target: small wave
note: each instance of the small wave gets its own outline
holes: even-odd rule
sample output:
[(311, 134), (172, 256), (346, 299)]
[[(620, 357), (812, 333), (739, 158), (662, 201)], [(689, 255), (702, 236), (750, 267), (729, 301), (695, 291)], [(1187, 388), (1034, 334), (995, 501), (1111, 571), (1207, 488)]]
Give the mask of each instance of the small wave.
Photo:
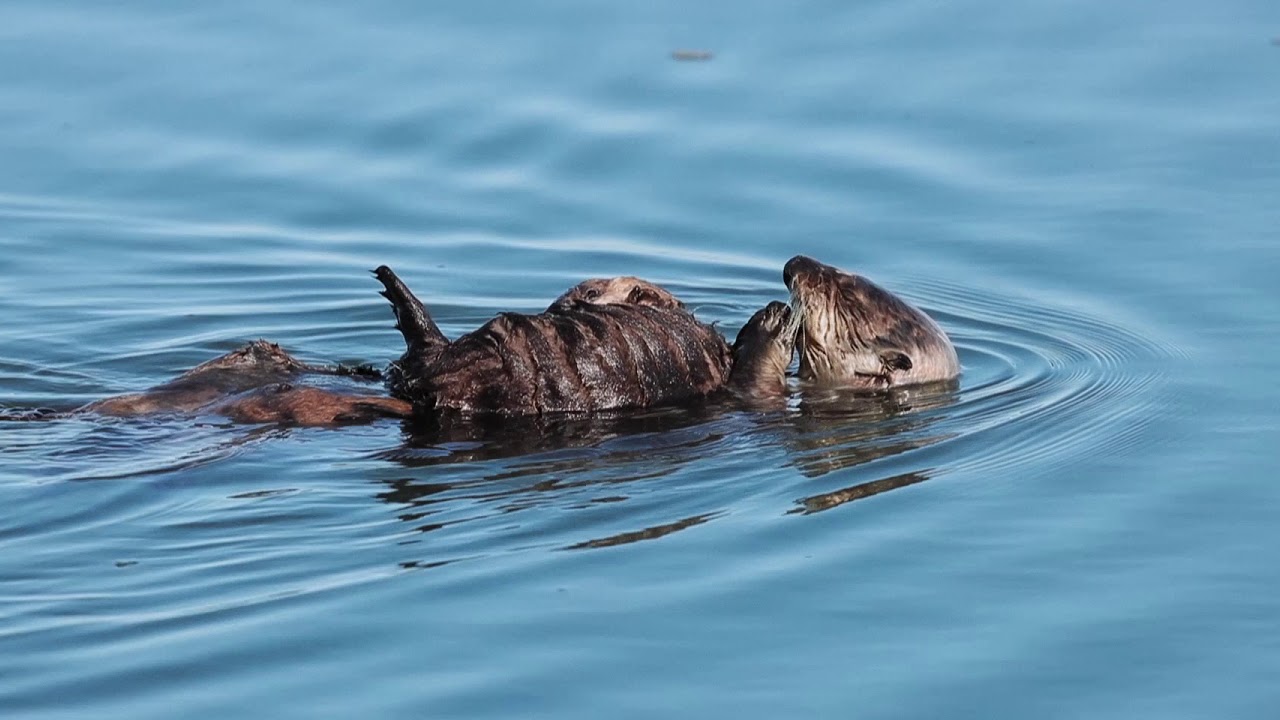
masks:
[(947, 426), (958, 431), (952, 442), (971, 443), (980, 439), (983, 452), (965, 453), (955, 467), (993, 473), (1024, 463), (1058, 466), (1075, 461), (1084, 454), (1096, 457), (1130, 449), (1147, 435), (1141, 429), (1172, 401), (1168, 389), (1168, 362), (1183, 356), (1178, 348), (1085, 313), (962, 288), (926, 283), (915, 288), (923, 304), (946, 325), (961, 355), (966, 375), (957, 403), (948, 412)]

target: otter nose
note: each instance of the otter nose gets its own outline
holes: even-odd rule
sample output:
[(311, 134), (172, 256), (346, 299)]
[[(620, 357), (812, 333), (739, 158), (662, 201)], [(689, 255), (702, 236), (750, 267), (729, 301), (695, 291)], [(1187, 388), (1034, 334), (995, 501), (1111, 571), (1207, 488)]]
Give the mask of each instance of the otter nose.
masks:
[(783, 276), (784, 284), (790, 289), (794, 278), (799, 274), (805, 272), (812, 272), (820, 269), (820, 264), (816, 261), (806, 256), (798, 255), (789, 260), (784, 266), (783, 271)]

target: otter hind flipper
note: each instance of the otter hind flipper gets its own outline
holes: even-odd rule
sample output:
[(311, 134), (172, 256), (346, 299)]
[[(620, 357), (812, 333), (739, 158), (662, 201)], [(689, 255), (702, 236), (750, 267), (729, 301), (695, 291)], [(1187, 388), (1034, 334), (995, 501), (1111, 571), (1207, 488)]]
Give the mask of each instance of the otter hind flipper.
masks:
[(396, 327), (404, 337), (408, 350), (413, 351), (448, 344), (448, 341), (431, 318), (425, 307), (389, 267), (382, 265), (372, 272), (385, 288), (380, 293), (390, 301), (397, 321)]
[(412, 416), (412, 406), (405, 403), (403, 407), (397, 407), (387, 402), (354, 402), (349, 409), (334, 416), (333, 420), (334, 424), (361, 424), (368, 423), (385, 418), (408, 418)]

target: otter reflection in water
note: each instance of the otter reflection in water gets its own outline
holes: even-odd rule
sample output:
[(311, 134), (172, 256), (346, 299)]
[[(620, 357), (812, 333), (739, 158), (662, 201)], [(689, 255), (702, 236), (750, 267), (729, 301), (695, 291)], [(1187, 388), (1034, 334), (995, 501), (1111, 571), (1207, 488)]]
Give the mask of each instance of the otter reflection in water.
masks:
[(823, 393), (812, 393), (802, 401), (786, 442), (790, 456), (788, 463), (808, 478), (818, 480), (827, 476), (857, 479), (855, 483), (830, 490), (809, 493), (797, 499), (792, 513), (810, 514), (927, 480), (934, 474), (932, 468), (919, 469), (886, 477), (869, 476), (865, 466), (877, 461), (905, 454), (953, 438), (955, 433), (940, 431), (932, 426), (944, 417), (941, 411), (956, 401), (956, 394), (944, 388), (924, 390), (893, 390), (872, 395), (841, 390)]
[(519, 471), (503, 466), (501, 478), (552, 472), (564, 479), (609, 466), (639, 461), (661, 463), (677, 457), (682, 462), (703, 457), (705, 446), (733, 437), (760, 448), (779, 447), (787, 450), (787, 463), (812, 479), (939, 442), (951, 436), (930, 429), (942, 416), (938, 411), (955, 401), (952, 393), (916, 393), (909, 399), (898, 393), (873, 396), (842, 394), (804, 398), (791, 407), (772, 407), (768, 413), (730, 401), (701, 403), (694, 406), (585, 414), (548, 414), (537, 416), (474, 415), (450, 411), (418, 416), (402, 424), (405, 443), (379, 453), (379, 457), (412, 467), (478, 462), (522, 458)]
[(803, 388), (795, 415), (791, 417), (792, 433), (786, 441), (792, 455), (790, 463), (807, 476), (814, 478), (927, 446), (951, 438), (952, 434), (933, 430), (933, 425), (945, 416), (942, 411), (957, 401), (957, 394), (947, 387), (928, 386), (923, 388), (896, 389), (875, 393), (839, 388)]
[[(557, 547), (578, 550), (655, 540), (732, 515), (741, 493), (759, 496), (760, 484), (727, 490), (723, 483), (710, 483), (704, 491), (696, 479), (701, 475), (700, 464), (713, 464), (717, 473), (746, 461), (744, 483), (783, 483), (779, 514), (808, 515), (923, 481), (935, 473), (929, 466), (903, 472), (902, 461), (891, 462), (895, 475), (879, 470), (880, 462), (944, 440), (950, 435), (935, 428), (955, 394), (912, 390), (875, 394), (840, 392), (807, 394), (789, 407), (769, 412), (742, 411), (732, 404), (581, 416), (477, 417), (443, 414), (427, 422), (416, 419), (407, 444), (378, 455), (413, 470), (387, 484), (378, 498), (400, 508), (397, 516), (420, 531), (450, 533), (456, 523), (498, 523), (503, 527), (519, 527), (546, 517), (544, 511), (584, 514), (566, 522), (577, 530)], [(665, 517), (650, 502), (629, 510), (632, 499), (650, 498), (669, 482), (681, 483), (683, 502), (673, 503)], [(764, 480), (749, 473), (761, 463), (795, 468)], [(443, 473), (438, 465), (462, 465)]]

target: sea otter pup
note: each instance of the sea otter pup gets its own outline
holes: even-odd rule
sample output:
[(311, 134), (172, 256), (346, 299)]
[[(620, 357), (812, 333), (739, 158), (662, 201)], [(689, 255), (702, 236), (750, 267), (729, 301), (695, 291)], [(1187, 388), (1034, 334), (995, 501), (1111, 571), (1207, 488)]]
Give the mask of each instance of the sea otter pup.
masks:
[[(798, 324), (792, 322), (792, 314), (788, 304), (774, 301), (756, 312), (740, 330), (731, 349), (731, 369), (725, 386), (737, 399), (751, 402), (785, 400), (787, 395), (786, 370), (791, 361)], [(685, 309), (684, 303), (663, 287), (634, 276), (621, 276), (610, 278), (594, 278), (582, 282), (562, 294), (547, 310), (563, 309), (577, 302), (596, 304), (631, 304), (672, 309)]]
[(171, 381), (139, 393), (117, 396), (88, 404), (74, 412), (92, 412), (104, 415), (127, 416), (171, 412), (220, 414), (239, 422), (280, 422), (299, 425), (318, 426), (370, 421), (379, 417), (407, 417), (411, 410), (410, 404), (392, 398), (338, 393), (314, 387), (296, 386), (288, 382), (306, 374), (377, 375), (372, 369), (307, 365), (301, 362), (275, 344), (260, 340), (197, 366)]
[[(714, 328), (699, 321), (665, 290), (634, 278), (588, 281), (570, 290), (545, 311), (535, 315), (506, 313), (450, 343), (431, 319), (424, 306), (390, 268), (383, 266), (374, 271), (393, 309), (408, 350), (386, 372), (392, 396), (412, 402), (419, 410), (450, 409), (466, 412), (529, 415), (553, 412), (582, 412), (667, 405), (704, 399), (726, 386), (734, 360), (731, 348)], [(744, 363), (741, 377), (732, 382), (746, 387), (748, 369), (772, 365)], [(758, 325), (779, 314), (776, 309), (756, 320)], [(607, 297), (623, 298), (624, 302), (601, 302)], [(755, 342), (761, 353), (771, 346)], [(633, 296), (637, 286), (645, 292)]]
[(939, 326), (923, 312), (865, 278), (833, 267), (804, 256), (796, 256), (787, 262), (783, 271), (784, 282), (790, 291), (792, 311), (799, 316), (800, 331), (797, 341), (800, 357), (799, 378), (823, 385), (873, 390), (908, 385), (952, 380), (960, 374), (960, 366), (954, 346)]
[(596, 278), (585, 280), (564, 293), (549, 306), (548, 311), (565, 309), (576, 303), (605, 304), (628, 304), (673, 309), (684, 309), (684, 304), (666, 289), (648, 281), (632, 276), (621, 276), (610, 278)]
[[(792, 322), (792, 314), (788, 304), (774, 301), (756, 312), (740, 330), (731, 349), (731, 367), (725, 388), (737, 399), (753, 405), (785, 400), (787, 396), (786, 370), (791, 361), (798, 324)], [(577, 302), (596, 304), (631, 304), (672, 309), (685, 309), (685, 304), (665, 288), (632, 275), (609, 278), (595, 278), (584, 281), (565, 292), (549, 307), (548, 311), (565, 308)]]

